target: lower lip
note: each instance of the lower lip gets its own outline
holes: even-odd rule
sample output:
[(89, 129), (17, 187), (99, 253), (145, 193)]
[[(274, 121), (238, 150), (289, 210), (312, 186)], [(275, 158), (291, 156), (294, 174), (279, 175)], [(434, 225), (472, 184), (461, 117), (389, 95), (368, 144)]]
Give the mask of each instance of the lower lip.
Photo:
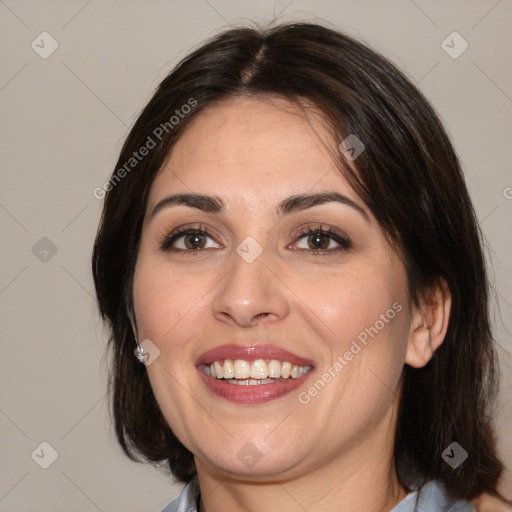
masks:
[(289, 380), (272, 383), (256, 385), (241, 385), (231, 384), (225, 380), (212, 378), (198, 368), (201, 377), (209, 390), (214, 394), (219, 397), (238, 404), (262, 404), (279, 398), (290, 393), (299, 387), (314, 372), (311, 370), (306, 374), (294, 379), (290, 378)]

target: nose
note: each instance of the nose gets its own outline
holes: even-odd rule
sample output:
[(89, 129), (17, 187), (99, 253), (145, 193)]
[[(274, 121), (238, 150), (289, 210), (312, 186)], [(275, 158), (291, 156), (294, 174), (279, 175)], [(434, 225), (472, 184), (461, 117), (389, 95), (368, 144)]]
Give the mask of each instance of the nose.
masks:
[(257, 325), (270, 323), (281, 320), (289, 314), (289, 301), (286, 293), (286, 289), (281, 280), (276, 277), (277, 271), (272, 266), (271, 258), (264, 251), (259, 257), (250, 263), (244, 260), (239, 254), (234, 252), (232, 256), (232, 266), (225, 277), (220, 282), (212, 301), (213, 315), (217, 320), (242, 327), (249, 327)]

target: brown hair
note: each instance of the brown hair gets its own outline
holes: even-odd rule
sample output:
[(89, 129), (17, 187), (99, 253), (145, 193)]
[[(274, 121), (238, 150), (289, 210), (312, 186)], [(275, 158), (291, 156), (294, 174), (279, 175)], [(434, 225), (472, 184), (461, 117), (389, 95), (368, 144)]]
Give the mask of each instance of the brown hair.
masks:
[[(355, 133), (367, 148), (353, 163), (353, 170), (340, 159), (340, 168), (402, 255), (407, 269), (410, 298), (417, 303), (419, 295), (440, 277), (446, 281), (452, 294), (451, 318), (445, 340), (425, 368), (404, 367), (403, 386), (394, 450), (398, 478), (406, 488), (413, 489), (434, 478), (443, 481), (453, 498), (471, 499), (483, 492), (498, 495), (497, 483), (503, 468), (496, 454), (490, 408), (497, 389), (497, 364), (488, 314), (488, 285), (478, 225), (456, 154), (435, 112), (423, 96), (391, 62), (351, 37), (316, 24), (290, 23), (268, 29), (242, 28), (229, 30), (208, 41), (182, 60), (162, 82), (136, 121), (123, 146), (116, 168), (120, 169), (150, 138), (156, 146), (123, 178), (110, 183), (95, 244), (92, 264), (99, 309), (109, 328), (113, 360), (110, 379), (113, 412), (118, 440), (128, 456), (166, 464), (179, 481), (189, 481), (196, 473), (193, 455), (180, 443), (167, 424), (153, 395), (144, 365), (139, 364), (133, 353), (136, 344), (130, 324), (132, 301), (132, 280), (149, 188), (172, 147), (191, 119), (211, 104), (238, 95), (276, 95), (297, 102), (305, 99), (318, 107), (330, 122), (337, 141)], [(467, 461), (453, 470), (440, 455), (455, 440), (468, 452)], [(173, 115), (193, 99), (195, 107), (176, 124), (168, 123)]]

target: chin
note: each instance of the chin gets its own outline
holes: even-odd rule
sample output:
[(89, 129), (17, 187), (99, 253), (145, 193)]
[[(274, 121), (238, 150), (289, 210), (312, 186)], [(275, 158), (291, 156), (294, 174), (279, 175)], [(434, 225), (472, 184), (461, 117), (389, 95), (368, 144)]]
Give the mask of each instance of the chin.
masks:
[[(227, 474), (234, 479), (246, 479), (258, 481), (268, 481), (269, 475), (273, 478), (290, 478), (298, 476), (301, 472), (300, 461), (306, 457), (304, 442), (293, 444), (288, 440), (276, 438), (272, 443), (264, 437), (260, 436), (250, 437), (247, 433), (243, 436), (233, 438), (241, 441), (233, 442), (233, 439), (224, 446), (219, 444), (213, 450), (210, 445), (203, 450), (195, 451), (201, 453), (201, 458), (207, 465), (212, 467), (220, 473)], [(297, 450), (300, 444), (301, 451)]]

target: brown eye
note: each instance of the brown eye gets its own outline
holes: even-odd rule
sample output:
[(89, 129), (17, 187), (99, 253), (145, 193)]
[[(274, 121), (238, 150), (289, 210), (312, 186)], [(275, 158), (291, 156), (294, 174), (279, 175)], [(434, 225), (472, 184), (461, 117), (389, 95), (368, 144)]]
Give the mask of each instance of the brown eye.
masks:
[(206, 243), (206, 237), (202, 233), (198, 232), (190, 233), (184, 236), (184, 243), (187, 249), (201, 249), (205, 247)]
[(182, 229), (167, 236), (161, 245), (162, 250), (166, 251), (189, 252), (193, 252), (220, 247), (206, 231), (199, 229)]
[(319, 254), (323, 253), (327, 254), (340, 251), (346, 250), (351, 247), (351, 243), (347, 237), (329, 230), (318, 228), (309, 228), (300, 236), (296, 245), (297, 249), (311, 252)]
[(308, 243), (309, 247), (313, 250), (322, 249), (328, 249), (331, 238), (326, 235), (319, 232), (312, 235), (308, 235), (307, 240), (308, 238)]

